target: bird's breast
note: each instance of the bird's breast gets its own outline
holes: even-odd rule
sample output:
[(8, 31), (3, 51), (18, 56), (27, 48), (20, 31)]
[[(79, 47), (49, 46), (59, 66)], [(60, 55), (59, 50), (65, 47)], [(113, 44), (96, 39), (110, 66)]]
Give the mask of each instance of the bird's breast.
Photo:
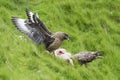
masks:
[(63, 42), (64, 41), (59, 40), (61, 39), (56, 38), (53, 43), (50, 44), (47, 49), (48, 51), (52, 51), (55, 50), (60, 47)]

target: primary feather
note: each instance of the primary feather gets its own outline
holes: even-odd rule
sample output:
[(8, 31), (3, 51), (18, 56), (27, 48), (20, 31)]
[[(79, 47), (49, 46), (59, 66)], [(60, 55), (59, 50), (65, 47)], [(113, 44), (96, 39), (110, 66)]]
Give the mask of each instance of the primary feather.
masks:
[(15, 23), (17, 28), (22, 32), (26, 34), (29, 34), (30, 32), (29, 27), (30, 29), (30, 27), (25, 19), (15, 18), (17, 17), (12, 17), (12, 21)]
[(44, 41), (45, 37), (45, 35), (40, 31), (36, 28), (37, 26), (24, 19), (13, 17), (12, 16), (12, 20), (13, 22), (16, 26), (18, 30), (25, 34), (32, 40), (38, 44), (40, 44)]

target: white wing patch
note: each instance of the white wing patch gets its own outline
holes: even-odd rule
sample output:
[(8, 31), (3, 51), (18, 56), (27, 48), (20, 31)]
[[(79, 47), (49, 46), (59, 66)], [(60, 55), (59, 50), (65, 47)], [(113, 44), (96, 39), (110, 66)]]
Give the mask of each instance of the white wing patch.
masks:
[(39, 17), (37, 13), (35, 13), (35, 14), (30, 11), (27, 9), (26, 11), (28, 18), (30, 21), (30, 22), (35, 23), (34, 18), (33, 20), (33, 15), (35, 15), (38, 19)]
[(34, 23), (33, 16), (34, 14), (33, 13), (29, 11), (28, 15), (29, 15), (30, 20)]
[(30, 26), (27, 24), (25, 19), (15, 18), (13, 18), (13, 20), (16, 26), (19, 30), (25, 34), (29, 34), (31, 32), (28, 27)]

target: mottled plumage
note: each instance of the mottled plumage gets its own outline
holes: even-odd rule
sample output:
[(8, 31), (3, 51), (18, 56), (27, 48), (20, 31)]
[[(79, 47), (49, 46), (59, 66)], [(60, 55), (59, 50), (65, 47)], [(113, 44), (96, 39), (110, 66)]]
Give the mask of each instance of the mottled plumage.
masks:
[(82, 65), (83, 64), (87, 65), (87, 63), (91, 62), (96, 59), (98, 58), (102, 58), (102, 55), (101, 57), (99, 52), (82, 52), (77, 54), (76, 54), (72, 56), (72, 59), (77, 59), (80, 64)]
[(54, 34), (50, 32), (44, 24), (39, 18), (37, 14), (33, 13), (27, 9), (26, 8), (26, 13), (28, 17), (28, 19), (24, 19), (15, 17), (12, 17), (12, 21), (19, 31), (20, 31), (25, 34), (33, 41), (38, 44), (42, 44), (43, 43), (48, 51), (51, 52), (52, 52), (61, 46), (61, 45), (65, 39), (69, 39), (69, 38), (68, 34), (67, 34), (63, 32), (58, 32), (54, 33)]

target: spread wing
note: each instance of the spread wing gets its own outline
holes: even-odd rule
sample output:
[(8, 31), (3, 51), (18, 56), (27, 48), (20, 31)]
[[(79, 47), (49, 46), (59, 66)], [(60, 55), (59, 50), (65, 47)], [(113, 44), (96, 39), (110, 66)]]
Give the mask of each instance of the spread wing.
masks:
[[(35, 14), (30, 11), (27, 9), (26, 8), (26, 13), (30, 22), (35, 23), (37, 22), (37, 24), (39, 20), (39, 23), (44, 30), (45, 31), (49, 34), (52, 35), (52, 34), (47, 28), (44, 23), (40, 20), (38, 14)], [(34, 17), (34, 18), (33, 19), (33, 17)]]
[(29, 22), (35, 23), (33, 19), (33, 17), (34, 13), (33, 13), (27, 9), (26, 8), (26, 12)]
[[(49, 41), (53, 42), (54, 40), (55, 39), (51, 37), (51, 35), (46, 32), (42, 26), (41, 28), (41, 23), (37, 23), (36, 22), (38, 20), (37, 15), (36, 17), (35, 14), (33, 19), (34, 23), (29, 21), (30, 20), (27, 20), (15, 17), (12, 17), (12, 21), (19, 31), (20, 31), (25, 34), (32, 40), (38, 44), (45, 43), (45, 44), (47, 43), (43, 42), (47, 40), (49, 43)], [(36, 20), (36, 21), (35, 21), (34, 20)]]

